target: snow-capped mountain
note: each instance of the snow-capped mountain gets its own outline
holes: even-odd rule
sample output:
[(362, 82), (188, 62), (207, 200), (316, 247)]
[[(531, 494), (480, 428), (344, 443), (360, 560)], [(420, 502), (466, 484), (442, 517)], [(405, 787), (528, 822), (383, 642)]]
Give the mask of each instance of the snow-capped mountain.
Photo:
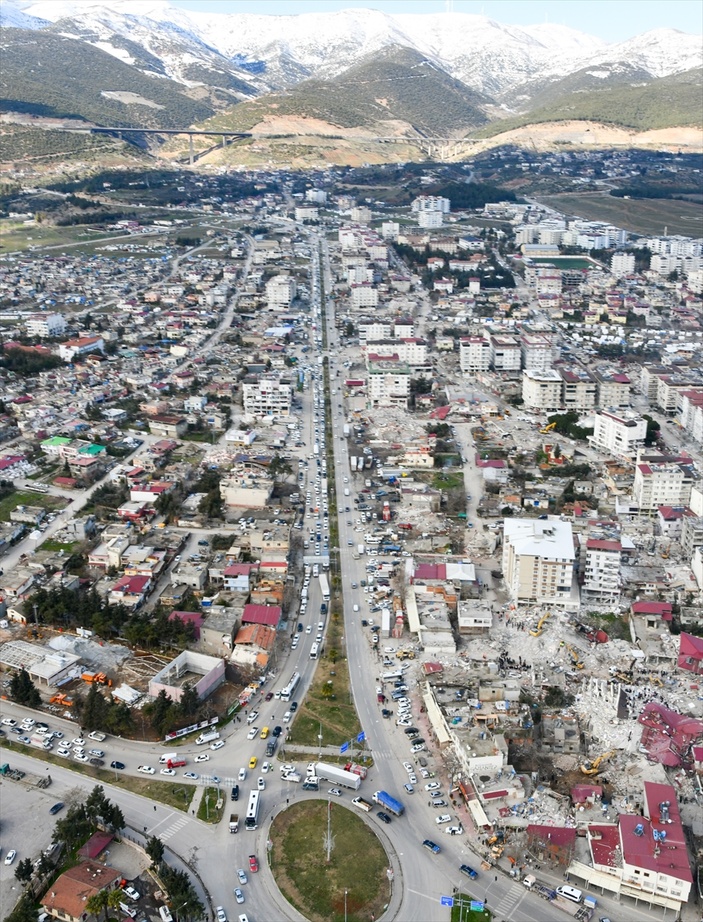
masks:
[[(623, 61), (657, 78), (703, 65), (700, 37), (662, 28), (612, 46), (588, 34), (551, 24), (521, 27), (502, 24), (483, 16), (455, 13), (391, 15), (368, 9), (348, 9), (335, 12), (280, 16), (208, 13), (175, 8), (163, 0), (39, 0), (20, 6), (3, 3), (2, 23), (20, 28), (50, 28), (94, 44), (125, 59), (125, 43), (142, 46), (148, 57), (160, 60), (162, 73), (189, 85), (227, 74), (250, 82), (253, 93), (289, 87), (308, 77), (332, 78), (370, 54), (391, 45), (411, 47), (472, 88), (505, 102), (517, 87), (544, 85), (586, 67), (615, 68)], [(135, 66), (144, 67), (139, 55), (133, 55)], [(24, 20), (8, 22), (19, 14)]]

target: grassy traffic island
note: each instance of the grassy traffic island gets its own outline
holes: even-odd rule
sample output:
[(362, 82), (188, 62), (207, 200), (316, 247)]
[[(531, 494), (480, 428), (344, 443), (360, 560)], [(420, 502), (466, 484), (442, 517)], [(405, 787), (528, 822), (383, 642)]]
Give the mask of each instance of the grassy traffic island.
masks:
[[(317, 800), (292, 805), (276, 816), (272, 823), (270, 837), (272, 843), (270, 859), (275, 880), (284, 897), (302, 914), (312, 922), (363, 922), (380, 917), (390, 898), (391, 884), (387, 876), (389, 861), (384, 848), (374, 832), (359, 816), (340, 804)], [(328, 808), (330, 812), (329, 823), (333, 846), (327, 861)]]

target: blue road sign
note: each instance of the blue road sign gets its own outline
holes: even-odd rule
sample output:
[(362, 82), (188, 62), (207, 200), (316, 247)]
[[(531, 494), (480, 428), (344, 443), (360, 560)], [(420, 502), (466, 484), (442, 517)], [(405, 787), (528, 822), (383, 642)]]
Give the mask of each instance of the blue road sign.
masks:
[(340, 746), (340, 753), (342, 754), (348, 751), (350, 744), (346, 742)]
[(470, 909), (473, 911), (484, 911), (484, 901), (471, 900), (470, 905)]
[(358, 734), (357, 738), (357, 742), (363, 742), (365, 739), (365, 733), (366, 732), (362, 731)]
[(440, 901), (440, 905), (444, 906), (453, 907), (454, 903), (454, 899), (449, 896), (441, 896)]

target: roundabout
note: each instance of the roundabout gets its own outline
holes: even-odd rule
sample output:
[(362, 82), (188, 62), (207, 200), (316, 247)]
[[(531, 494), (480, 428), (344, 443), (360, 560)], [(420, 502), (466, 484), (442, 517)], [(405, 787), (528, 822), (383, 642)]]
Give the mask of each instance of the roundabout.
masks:
[(390, 859), (375, 830), (360, 816), (340, 803), (321, 800), (310, 800), (291, 806), (277, 815), (271, 824), (269, 854), (270, 867), (277, 885), (285, 899), (311, 922), (367, 922), (381, 917), (391, 898)]

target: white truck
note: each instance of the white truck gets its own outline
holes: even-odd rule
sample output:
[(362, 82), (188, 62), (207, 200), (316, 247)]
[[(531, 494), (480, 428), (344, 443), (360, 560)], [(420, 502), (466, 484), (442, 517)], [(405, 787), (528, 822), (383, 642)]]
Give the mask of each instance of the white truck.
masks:
[(212, 729), (205, 731), (198, 736), (195, 741), (196, 745), (201, 746), (219, 739), (221, 734), (216, 730)]
[(359, 555), (362, 556), (364, 555), (365, 548), (364, 544), (358, 544), (357, 549)]
[(334, 765), (322, 762), (309, 763), (307, 770), (308, 776), (315, 776), (352, 789), (357, 791), (361, 784), (361, 779), (357, 774), (347, 771), (339, 766)]

